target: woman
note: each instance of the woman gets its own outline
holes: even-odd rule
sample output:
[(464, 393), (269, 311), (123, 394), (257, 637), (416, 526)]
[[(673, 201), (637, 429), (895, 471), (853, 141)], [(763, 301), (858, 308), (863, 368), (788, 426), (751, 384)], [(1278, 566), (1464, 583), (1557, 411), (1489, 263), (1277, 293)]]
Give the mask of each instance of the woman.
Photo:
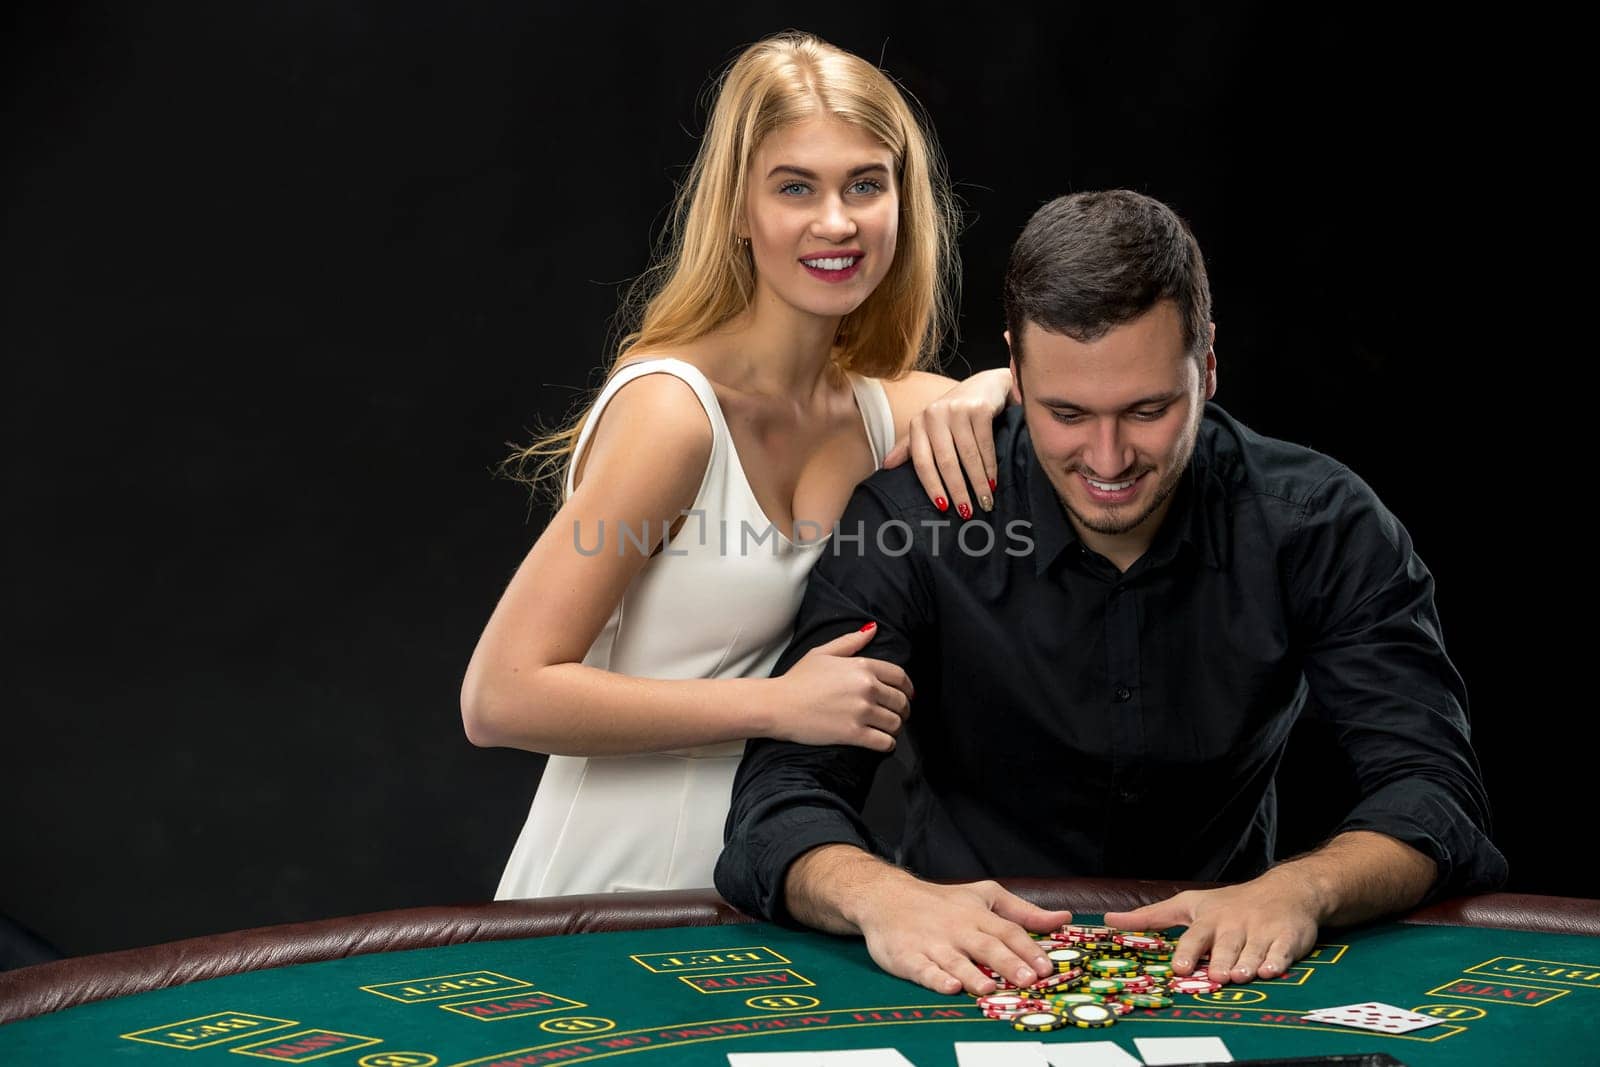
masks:
[(533, 480), (564, 469), (563, 503), (503, 594), (472, 657), (461, 692), (464, 724), (472, 742), (553, 754), (498, 891), (498, 898), (709, 885), (743, 740), (757, 736), (891, 751), (914, 690), (899, 666), (856, 655), (872, 640), (872, 623), (815, 651), (778, 679), (766, 677), (786, 643), (807, 575), (857, 482), (910, 451), (935, 506), (971, 517), (963, 466), (985, 508), (995, 487), (990, 420), (1007, 402), (1008, 373), (987, 371), (960, 385), (914, 368), (932, 361), (952, 304), (954, 211), (936, 154), (903, 97), (876, 67), (808, 35), (786, 34), (757, 43), (737, 58), (723, 79), (704, 139), (679, 199), (663, 260), (643, 280), (651, 294), (594, 404), (575, 427), (536, 443), (514, 459), (540, 462)]

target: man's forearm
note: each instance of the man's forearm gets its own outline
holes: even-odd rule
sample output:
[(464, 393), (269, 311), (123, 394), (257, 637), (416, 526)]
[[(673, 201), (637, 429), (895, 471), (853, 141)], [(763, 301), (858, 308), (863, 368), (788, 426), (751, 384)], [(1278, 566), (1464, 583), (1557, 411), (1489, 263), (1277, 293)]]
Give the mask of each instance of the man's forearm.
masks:
[(790, 865), (784, 882), (785, 903), (790, 915), (797, 921), (812, 928), (839, 935), (861, 934), (855, 905), (868, 900), (898, 879), (914, 880), (912, 876), (862, 849), (849, 844), (827, 844), (806, 852)]
[(1281, 880), (1290, 881), (1311, 893), (1319, 925), (1350, 925), (1408, 908), (1419, 902), (1433, 884), (1438, 871), (1435, 862), (1412, 847), (1386, 835), (1368, 831), (1351, 831), (1338, 835), (1313, 852), (1278, 865), (1260, 877), (1262, 881)]

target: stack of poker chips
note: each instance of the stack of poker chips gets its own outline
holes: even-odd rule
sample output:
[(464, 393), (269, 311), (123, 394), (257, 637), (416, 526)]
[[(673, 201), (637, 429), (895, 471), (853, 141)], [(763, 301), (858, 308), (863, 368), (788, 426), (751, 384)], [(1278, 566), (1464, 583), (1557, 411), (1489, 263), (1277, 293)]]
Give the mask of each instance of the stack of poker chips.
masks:
[(1037, 941), (1056, 971), (1023, 989), (980, 964), (980, 970), (997, 983), (997, 993), (976, 998), (984, 1016), (1011, 1022), (1016, 1031), (1045, 1032), (1072, 1027), (1099, 1028), (1112, 1025), (1117, 1017), (1138, 1008), (1158, 1008), (1173, 1005), (1172, 995), (1213, 992), (1222, 988), (1201, 969), (1184, 978), (1173, 975), (1171, 963), (1174, 944), (1154, 933), (1119, 931), (1109, 927), (1070, 924)]

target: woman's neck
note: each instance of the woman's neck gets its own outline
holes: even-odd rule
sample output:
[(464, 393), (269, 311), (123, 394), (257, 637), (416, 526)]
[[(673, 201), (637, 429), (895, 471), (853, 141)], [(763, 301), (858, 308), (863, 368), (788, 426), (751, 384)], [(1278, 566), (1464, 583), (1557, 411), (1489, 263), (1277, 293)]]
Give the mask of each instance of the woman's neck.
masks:
[(727, 342), (726, 384), (745, 392), (806, 400), (830, 385), (831, 353), (841, 319), (813, 315), (797, 309), (758, 287), (749, 308), (718, 331)]

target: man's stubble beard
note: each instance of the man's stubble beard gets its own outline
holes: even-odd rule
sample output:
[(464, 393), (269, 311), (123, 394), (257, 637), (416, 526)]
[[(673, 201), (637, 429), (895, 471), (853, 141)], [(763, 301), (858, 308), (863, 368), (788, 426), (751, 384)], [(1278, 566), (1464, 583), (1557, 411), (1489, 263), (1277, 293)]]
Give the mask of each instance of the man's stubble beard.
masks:
[[(1194, 424), (1186, 433), (1185, 447), (1162, 483), (1157, 489), (1150, 504), (1133, 520), (1117, 520), (1117, 508), (1109, 509), (1108, 521), (1095, 521), (1079, 512), (1067, 498), (1058, 493), (1062, 505), (1079, 524), (1095, 533), (1111, 536), (1120, 536), (1136, 529), (1156, 512), (1177, 488), (1192, 457), (1198, 436), (1200, 419), (1195, 419)], [(1075, 468), (1066, 471), (1069, 478), (1079, 478), (1079, 471)]]

